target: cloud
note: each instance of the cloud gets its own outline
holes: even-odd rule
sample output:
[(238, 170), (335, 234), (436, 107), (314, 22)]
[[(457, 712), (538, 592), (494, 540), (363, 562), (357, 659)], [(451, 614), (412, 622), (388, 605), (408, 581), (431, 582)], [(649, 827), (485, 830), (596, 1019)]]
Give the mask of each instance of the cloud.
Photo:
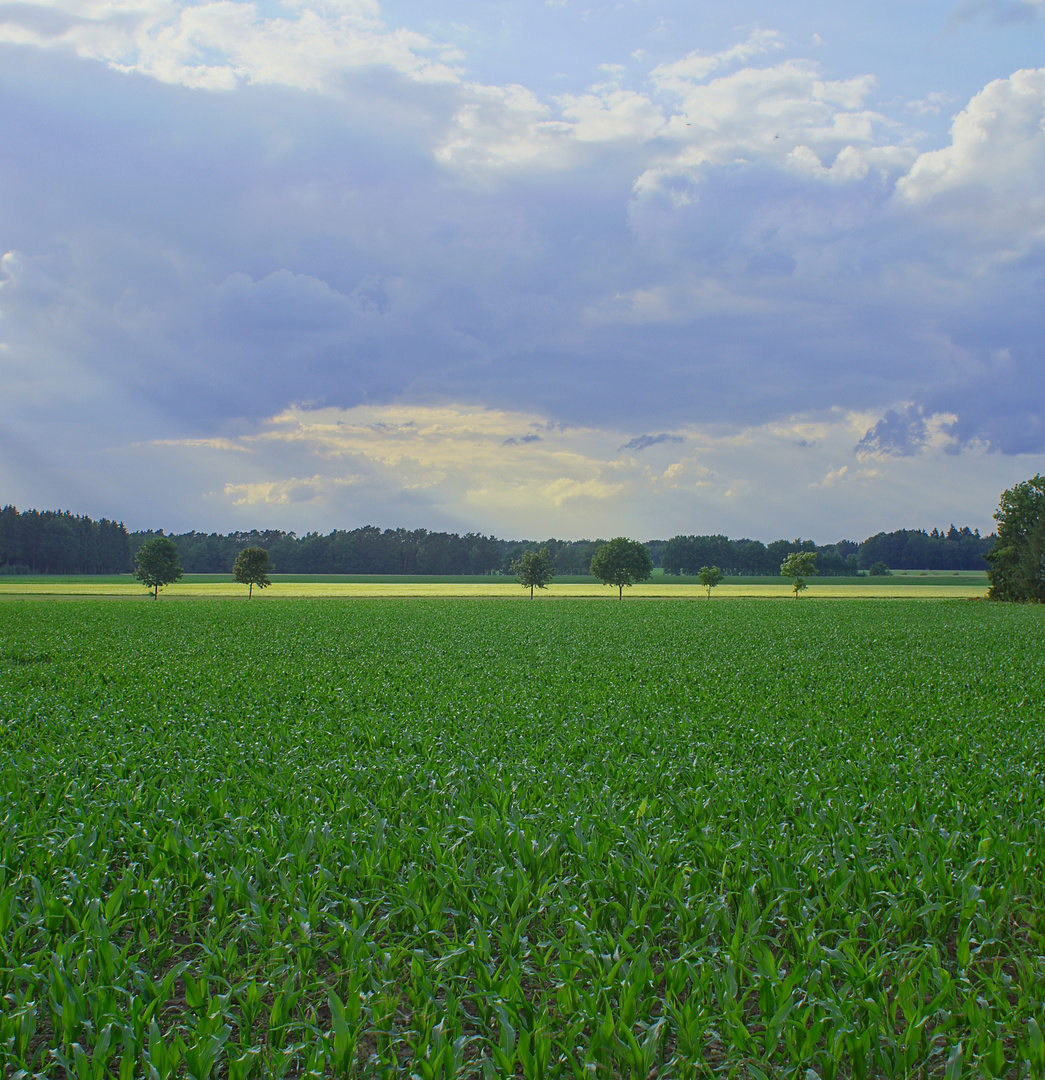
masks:
[(325, 477), (317, 474), (310, 478), (288, 478), (284, 480), (234, 484), (230, 482), (224, 486), (223, 494), (236, 507), (282, 507), (317, 501), (334, 489), (349, 486), (357, 481), (352, 477)]
[[(517, 530), (524, 529), (529, 516), (553, 516), (559, 523), (579, 504), (605, 503), (636, 486), (635, 473), (606, 448), (616, 435), (585, 429), (562, 429), (535, 415), (457, 405), (415, 406), (401, 405), (349, 409), (290, 407), (235, 439), (157, 440), (152, 446), (161, 451), (179, 444), (182, 449), (214, 455), (231, 474), (219, 488), (231, 508), (315, 505), (329, 508), (342, 502), (341, 489), (351, 486), (354, 504), (395, 506), (396, 500), (421, 500), (433, 510), (427, 524), (466, 520), (477, 513), (509, 516)], [(507, 434), (521, 428), (541, 428), (519, 438)], [(320, 470), (303, 476), (302, 465), (310, 460)], [(288, 475), (273, 475), (273, 471), (294, 470)], [(228, 450), (250, 451), (231, 456)]]
[[(877, 80), (871, 75), (842, 80), (823, 80), (815, 62), (791, 59), (763, 68), (748, 67), (706, 82), (700, 81), (709, 69), (705, 64), (659, 69), (653, 73), (660, 91), (675, 98), (686, 123), (674, 123), (672, 131), (681, 145), (643, 172), (634, 185), (640, 195), (660, 190), (678, 178), (699, 179), (710, 166), (734, 165), (757, 160), (806, 173), (833, 175), (840, 179), (862, 178), (872, 169), (885, 176), (909, 164), (913, 155), (907, 148), (884, 140), (897, 132), (885, 116), (865, 106)], [(837, 159), (838, 167), (821, 165), (824, 156)]]
[(976, 237), (993, 248), (1006, 249), (1010, 256), (1045, 240), (1045, 69), (1019, 70), (1006, 79), (995, 79), (974, 96), (953, 121), (950, 146), (921, 154), (896, 185), (897, 202), (918, 210), (924, 220), (937, 222), (951, 232)]
[(582, 499), (586, 500), (591, 499), (603, 501), (618, 497), (626, 486), (622, 483), (610, 483), (597, 479), (591, 479), (580, 481), (567, 477), (561, 477), (541, 488), (541, 495), (556, 509), (562, 509), (566, 504)]
[[(612, 144), (598, 168), (582, 160), (552, 177), (488, 184), (432, 161), (439, 130), (415, 142), (413, 127), (388, 140), (369, 118), (400, 107), (414, 124), (415, 103), (451, 125), (459, 100), (420, 84), (379, 83), (366, 109), (348, 110), (340, 97), (256, 87), (206, 97), (137, 79), (149, 107), (148, 122), (128, 110), (125, 79), (99, 68), (78, 67), (75, 87), (105, 120), (77, 135), (77, 170), (55, 169), (40, 147), (63, 145), (65, 114), (26, 108), (26, 95), (8, 97), (0, 117), (9, 172), (28, 177), (5, 221), (13, 253), (0, 298), (6, 373), (28, 424), (30, 402), (39, 431), (87, 403), (107, 427), (140, 442), (144, 424), (161, 434), (206, 437), (217, 425), (274, 414), (292, 399), (338, 406), (440, 398), (514, 409), (523, 401), (547, 419), (621, 430), (613, 451), (639, 432), (672, 431), (689, 422), (759, 425), (796, 411), (904, 399), (959, 416), (963, 442), (980, 436), (1007, 453), (1045, 445), (1030, 410), (1043, 384), (1033, 342), (1041, 338), (1033, 266), (1009, 279), (978, 276), (969, 254), (967, 222), (894, 198), (874, 166), (846, 166), (882, 149), (872, 145), (823, 155), (837, 181), (824, 185), (818, 156), (804, 172), (784, 153), (737, 163), (734, 157), (666, 180), (667, 188), (632, 195), (632, 185), (652, 156), (678, 154), (676, 135)], [(780, 144), (756, 94), (753, 114), (776, 154)], [(645, 373), (641, 394), (619, 392), (638, 368)], [(815, 78), (806, 70), (801, 90), (815, 105)], [(1000, 369), (988, 358), (1007, 349), (1011, 361)]]
[[(211, 507), (240, 528), (258, 523), (258, 510), (285, 528), (307, 529), (334, 516), (340, 525), (368, 520), (384, 524), (481, 530), (509, 536), (628, 534), (666, 537), (679, 533), (720, 531), (764, 539), (817, 532), (821, 540), (839, 539), (839, 528), (860, 539), (882, 528), (915, 526), (947, 517), (987, 529), (1000, 482), (1027, 466), (989, 453), (982, 445), (958, 446), (949, 434), (954, 417), (927, 415), (907, 404), (872, 415), (836, 409), (760, 426), (688, 425), (655, 444), (665, 453), (684, 443), (688, 451), (679, 460), (641, 461), (621, 451), (620, 432), (610, 427), (562, 427), (540, 415), (461, 404), (399, 405), (344, 409), (291, 407), (232, 438), (155, 442), (153, 472), (162, 477), (169, 455), (194, 454), (204, 475), (222, 479), (202, 493)], [(509, 432), (539, 426), (541, 439), (511, 444)], [(971, 487), (984, 507), (981, 517), (971, 517), (966, 509)]]
[(746, 41), (712, 54), (705, 54), (698, 51), (691, 52), (681, 59), (659, 64), (653, 69), (651, 76), (661, 90), (672, 91), (680, 96), (686, 94), (696, 82), (702, 81), (721, 68), (732, 65), (737, 62), (746, 62), (757, 56), (782, 49), (784, 44), (781, 35), (774, 31), (760, 30), (752, 33)]
[(950, 414), (938, 414), (926, 416), (922, 408), (913, 404), (907, 404), (901, 409), (891, 409), (872, 427), (865, 434), (856, 447), (857, 457), (907, 457), (920, 453), (930, 446), (949, 449), (954, 446), (953, 430), (958, 420), (957, 416)]
[(464, 101), (457, 110), (447, 132), (435, 149), (436, 160), (450, 168), (468, 173), (519, 170), (558, 171), (575, 167), (583, 158), (585, 151), (605, 144), (644, 143), (665, 131), (669, 122), (661, 110), (646, 94), (609, 84), (595, 85), (585, 94), (563, 94), (545, 102), (527, 88), (517, 85), (491, 86), (472, 83), (463, 88)]
[(1041, 18), (1043, 7), (1042, 0), (967, 0), (958, 6), (952, 14), (950, 22), (952, 27), (986, 16), (989, 21), (997, 26), (1034, 22)]
[(882, 146), (860, 147), (848, 145), (840, 149), (829, 166), (825, 166), (818, 155), (809, 146), (797, 145), (787, 156), (786, 167), (796, 173), (815, 180), (843, 183), (862, 180), (870, 174), (881, 177), (900, 174), (916, 156), (912, 148), (899, 146)]
[(956, 99), (953, 95), (945, 92), (935, 91), (927, 94), (924, 98), (907, 102), (907, 108), (919, 116), (938, 116), (943, 108), (953, 103)]
[(848, 465), (844, 465), (838, 468), (831, 467), (819, 483), (811, 483), (809, 487), (817, 487), (825, 489), (833, 488), (838, 484), (865, 483), (874, 480), (882, 475), (881, 470), (875, 468), (853, 469)]
[(442, 164), (465, 170), (515, 167), (537, 163), (543, 168), (563, 167), (569, 163), (568, 148), (560, 137), (569, 133), (570, 125), (553, 117), (551, 108), (526, 87), (513, 85), (503, 87), (474, 85), (469, 90), (468, 100), (458, 108), (448, 132), (435, 149), (435, 157)]
[(420, 34), (385, 27), (377, 0), (344, 0), (285, 4), (296, 16), (263, 17), (255, 4), (236, 0), (214, 0), (185, 5), (168, 0), (135, 0), (114, 6), (101, 0), (69, 0), (65, 3), (10, 5), (0, 26), (0, 43), (71, 49), (80, 57), (102, 61), (117, 71), (145, 74), (163, 82), (207, 90), (229, 90), (240, 84), (275, 84), (309, 91), (327, 87), (336, 75), (350, 69), (382, 66), (410, 79), (427, 83), (451, 83), (458, 80), (451, 51)]
[(176, 446), (188, 448), (204, 448), (242, 453), (251, 453), (250, 448), (232, 439), (218, 436), (211, 438), (198, 438), (164, 439), (153, 440), (147, 445), (156, 446)]
[(595, 143), (629, 139), (643, 142), (655, 137), (667, 128), (668, 121), (647, 95), (612, 86), (592, 87), (592, 92), (582, 95), (561, 95), (556, 100), (564, 120), (570, 124), (569, 133), (579, 143)]
[[(136, 0), (120, 5), (6, 4), (0, 72), (0, 238), (0, 359), (5, 498), (163, 522), (251, 524), (261, 510), (293, 526), (328, 528), (365, 512), (374, 520), (530, 531), (535, 520), (559, 531), (694, 531), (702, 526), (767, 533), (916, 512), (916, 482), (937, 486), (951, 507), (986, 507), (1044, 451), (1042, 72), (1017, 72), (969, 97), (949, 139), (934, 129), (958, 78), (939, 65), (904, 83), (880, 53), (802, 55), (809, 33), (760, 32), (694, 52), (681, 24), (649, 37), (641, 4), (600, 9), (599, 18), (641, 20), (637, 32), (611, 42), (577, 6), (539, 10), (565, 35), (541, 61), (568, 80), (552, 83), (514, 37), (510, 66), (478, 32), (402, 30), (374, 3), (263, 5)], [(586, 81), (605, 59), (627, 56), (640, 43), (648, 52)], [(452, 35), (477, 45), (473, 61), (440, 44)], [(352, 484), (309, 487), (316, 476)], [(308, 402), (284, 423), (288, 402)], [(931, 133), (911, 129), (917, 111)], [(972, 478), (957, 486), (956, 461)]]
[(634, 438), (620, 447), (619, 451), (630, 450), (640, 451), (652, 446), (665, 443), (680, 443), (684, 441), (682, 437), (666, 433), (661, 433), (656, 435), (642, 435)]
[(707, 168), (759, 160), (844, 182), (869, 175), (894, 176), (907, 169), (915, 155), (911, 147), (894, 142), (899, 126), (865, 105), (877, 82), (871, 74), (843, 80), (824, 80), (816, 63), (794, 58), (764, 67), (748, 66), (717, 75), (784, 47), (782, 36), (773, 31), (755, 31), (746, 41), (712, 54), (693, 52), (678, 60), (656, 65), (649, 74), (649, 91), (629, 88), (616, 81), (624, 72), (622, 65), (602, 65), (616, 80), (591, 87), (585, 94), (563, 94), (544, 101), (524, 86), (463, 85), (463, 100), (435, 153), (442, 165), (467, 172), (519, 170), (559, 171), (576, 167), (596, 147), (646, 147), (634, 187), (639, 194), (669, 186), (672, 178), (698, 179)]

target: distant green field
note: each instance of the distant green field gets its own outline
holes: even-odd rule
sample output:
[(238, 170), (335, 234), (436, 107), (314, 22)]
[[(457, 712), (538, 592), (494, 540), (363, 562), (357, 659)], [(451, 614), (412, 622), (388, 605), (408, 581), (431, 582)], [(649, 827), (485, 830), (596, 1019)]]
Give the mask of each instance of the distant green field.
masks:
[[(391, 575), (285, 574), (274, 573), (270, 576), (273, 583), (298, 584), (320, 583), (335, 584), (469, 584), (473, 585), (515, 583), (515, 578), (509, 575)], [(960, 586), (988, 584), (985, 571), (913, 571), (894, 571), (886, 578), (865, 576), (812, 578), (810, 584), (879, 585), (884, 583)], [(142, 587), (131, 574), (117, 575), (34, 575), (0, 576), (0, 585), (25, 584), (103, 585), (126, 584)], [(780, 584), (782, 580), (779, 576), (738, 575), (724, 578), (722, 583), (737, 585)], [(233, 582), (231, 574), (185, 574), (180, 583), (199, 585)], [(655, 571), (651, 582), (660, 585), (700, 585), (696, 575), (668, 575)], [(553, 584), (599, 584), (589, 575), (560, 575), (553, 579)]]
[(953, 600), (637, 603), (572, 598), (553, 603), (460, 599), (163, 603), (20, 601), (0, 611), (0, 755), (5, 797), (0, 823), (0, 1059), (8, 1076), (137, 1077), (571, 1077), (964, 1077), (1045, 1075), (1045, 733), (1040, 690), (1045, 670), (1045, 609)]
[[(523, 598), (524, 594), (514, 577), (503, 575), (468, 576), (408, 575), (276, 575), (272, 575), (272, 588), (254, 595), (265, 600), (292, 597), (494, 596)], [(843, 597), (880, 598), (892, 596), (929, 597), (949, 596), (975, 598), (987, 595), (987, 575), (977, 572), (955, 572), (942, 575), (911, 571), (884, 577), (811, 577), (805, 597)], [(57, 597), (106, 596), (146, 600), (152, 597), (131, 575), (69, 577), (56, 575), (0, 577), (0, 598), (50, 595)], [(177, 583), (162, 590), (163, 599), (246, 597), (246, 587), (236, 584), (230, 575), (187, 574)], [(659, 575), (626, 591), (629, 598), (704, 598), (706, 592), (695, 576)], [(789, 597), (791, 585), (778, 575), (773, 577), (728, 577), (712, 592), (715, 599), (757, 596)], [(588, 596), (616, 597), (616, 590), (605, 586), (589, 575), (562, 575), (538, 595), (543, 599)]]
[[(893, 571), (887, 576), (878, 577), (862, 576), (815, 577), (808, 579), (810, 586), (821, 585), (876, 586), (889, 585), (978, 586), (987, 587), (988, 579), (985, 571), (912, 571)], [(779, 584), (782, 580), (779, 575), (767, 576), (740, 575), (723, 578), (723, 584), (750, 585)], [(694, 575), (657, 575), (657, 583), (699, 584), (699, 578)]]

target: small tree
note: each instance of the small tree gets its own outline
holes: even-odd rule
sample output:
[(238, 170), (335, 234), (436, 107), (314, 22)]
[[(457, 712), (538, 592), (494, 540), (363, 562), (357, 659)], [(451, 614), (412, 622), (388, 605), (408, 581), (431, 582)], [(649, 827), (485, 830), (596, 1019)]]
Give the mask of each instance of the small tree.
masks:
[(877, 560), (870, 568), (868, 572), (870, 577), (887, 576), (891, 576), (891, 571), (886, 563), (882, 560)]
[(551, 564), (551, 559), (548, 549), (545, 547), (538, 550), (528, 549), (516, 560), (511, 565), (511, 571), (516, 574), (520, 585), (530, 589), (530, 599), (534, 594), (534, 588), (545, 588), (557, 572)]
[(997, 541), (986, 557), (990, 584), (988, 595), (992, 599), (1022, 602), (1028, 601), (1045, 602), (1045, 476), (1040, 474), (1003, 492), (994, 519), (998, 522)]
[(233, 569), (233, 574), (235, 581), (248, 585), (248, 599), (252, 598), (252, 589), (255, 584), (262, 589), (272, 584), (267, 574), (273, 569), (267, 550), (260, 547), (249, 547), (242, 550), (237, 557)]
[(158, 589), (180, 579), (184, 575), (179, 560), (177, 547), (172, 540), (166, 537), (155, 537), (145, 542), (134, 557), (135, 565), (134, 576), (154, 592), (154, 599), (158, 599)]
[(793, 579), (793, 590), (796, 600), (801, 591), (807, 588), (805, 578), (817, 574), (816, 564), (817, 552), (799, 551), (789, 555), (781, 566), (780, 575)]
[(706, 587), (708, 599), (710, 599), (711, 589), (718, 585), (722, 579), (723, 575), (721, 570), (716, 566), (709, 567), (704, 565), (698, 572), (698, 578), (701, 585)]
[(606, 584), (616, 585), (619, 590), (619, 599), (622, 599), (624, 586), (648, 579), (652, 573), (652, 559), (645, 545), (622, 537), (618, 537), (599, 547), (592, 558), (590, 569), (592, 574)]

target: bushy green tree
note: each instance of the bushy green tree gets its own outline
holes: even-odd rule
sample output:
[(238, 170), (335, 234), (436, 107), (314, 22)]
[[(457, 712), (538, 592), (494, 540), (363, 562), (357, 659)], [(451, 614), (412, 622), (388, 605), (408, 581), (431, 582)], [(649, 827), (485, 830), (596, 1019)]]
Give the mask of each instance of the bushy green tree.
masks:
[(817, 574), (816, 562), (817, 552), (801, 551), (790, 553), (781, 566), (780, 572), (781, 576), (793, 579), (793, 590), (796, 600), (801, 591), (807, 588), (805, 578)]
[(545, 588), (554, 576), (556, 571), (551, 562), (551, 558), (547, 547), (543, 547), (538, 550), (528, 549), (517, 559), (511, 565), (512, 572), (516, 574), (519, 583), (522, 587), (530, 589), (530, 597), (533, 598), (535, 588)]
[(879, 560), (872, 565), (868, 572), (870, 577), (885, 576), (890, 576), (891, 572), (887, 564), (883, 561)]
[(233, 577), (238, 583), (248, 584), (248, 599), (252, 598), (252, 589), (256, 584), (261, 590), (271, 584), (268, 574), (273, 568), (270, 562), (269, 553), (263, 548), (254, 546), (245, 548), (237, 556), (233, 569)]
[(183, 574), (178, 555), (178, 550), (173, 541), (166, 537), (156, 537), (145, 542), (135, 555), (135, 565), (134, 576), (154, 592), (154, 599), (158, 599), (158, 588), (180, 580)]
[(711, 589), (719, 584), (723, 576), (722, 572), (718, 566), (702, 566), (698, 573), (698, 578), (701, 585), (706, 587), (708, 599), (710, 599)]
[(624, 586), (630, 586), (636, 582), (646, 580), (652, 575), (652, 559), (646, 547), (639, 542), (622, 537), (617, 537), (599, 547), (592, 558), (591, 573), (605, 584), (617, 585), (619, 592), (619, 599), (622, 599)]
[(989, 565), (988, 574), (990, 582), (989, 597), (993, 599), (1022, 602), (1045, 602), (1045, 476), (1038, 475), (1003, 492), (994, 518), (998, 523), (998, 540), (986, 557)]

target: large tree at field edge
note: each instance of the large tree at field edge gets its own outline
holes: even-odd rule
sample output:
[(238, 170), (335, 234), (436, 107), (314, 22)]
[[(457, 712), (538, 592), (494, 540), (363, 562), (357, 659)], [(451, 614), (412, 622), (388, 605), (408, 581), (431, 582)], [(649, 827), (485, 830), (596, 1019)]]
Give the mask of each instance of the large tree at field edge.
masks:
[(796, 600), (798, 599), (800, 592), (807, 588), (805, 578), (817, 574), (816, 563), (818, 552), (797, 551), (790, 554), (781, 566), (780, 572), (781, 576), (793, 579), (793, 592)]
[(244, 548), (237, 557), (233, 569), (233, 577), (238, 583), (248, 584), (248, 599), (252, 598), (252, 590), (255, 584), (262, 590), (271, 584), (268, 574), (272, 569), (267, 550), (257, 546)]
[(550, 555), (547, 547), (543, 547), (538, 550), (529, 549), (510, 565), (512, 572), (516, 573), (518, 581), (524, 588), (529, 587), (532, 600), (535, 587), (544, 589), (557, 571), (552, 565)]
[(134, 576), (148, 588), (153, 589), (154, 599), (158, 599), (158, 588), (179, 580), (184, 575), (179, 560), (177, 548), (173, 541), (166, 537), (156, 537), (147, 541), (136, 553)]
[(647, 580), (652, 574), (652, 560), (646, 547), (642, 543), (618, 536), (602, 546), (595, 552), (591, 564), (591, 573), (605, 584), (617, 585), (620, 599), (622, 600), (624, 586), (630, 586), (636, 582)]
[(996, 600), (1045, 602), (1045, 475), (1038, 475), (1003, 492), (994, 518), (998, 523), (998, 540), (993, 549), (985, 556), (989, 565), (988, 574), (990, 582), (989, 597)]

